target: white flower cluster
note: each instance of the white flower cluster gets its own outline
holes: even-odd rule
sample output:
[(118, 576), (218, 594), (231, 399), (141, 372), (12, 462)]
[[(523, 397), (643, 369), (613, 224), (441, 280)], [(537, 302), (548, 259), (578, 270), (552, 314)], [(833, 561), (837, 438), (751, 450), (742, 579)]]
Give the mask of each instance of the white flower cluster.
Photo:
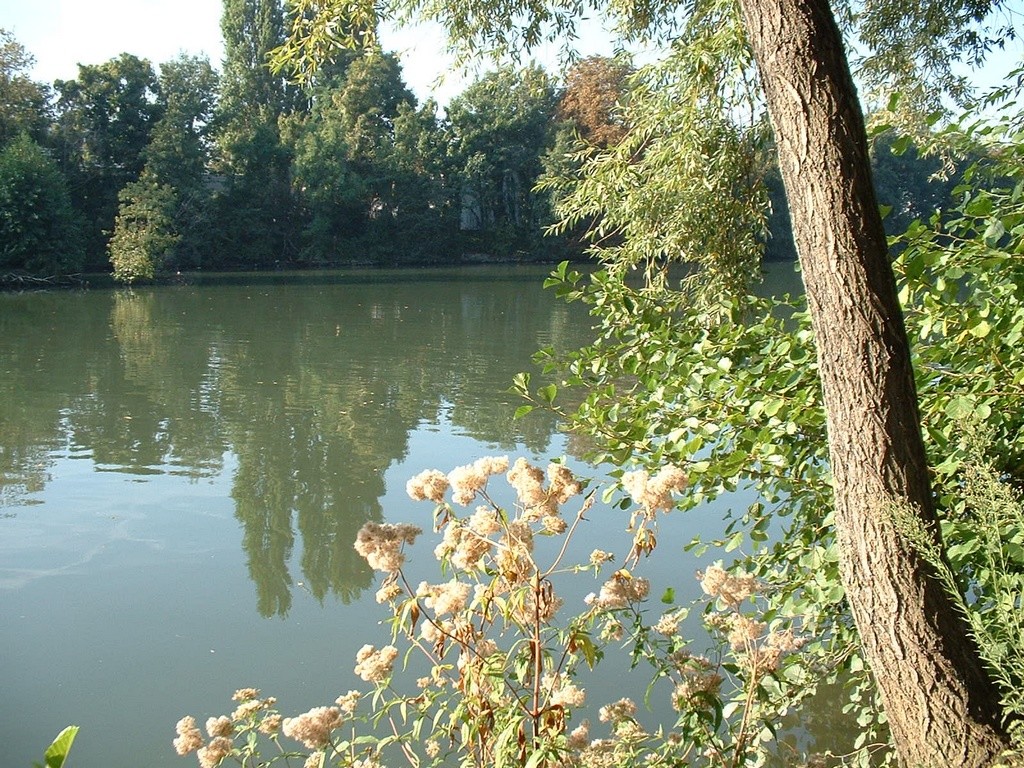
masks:
[(610, 579), (603, 584), (599, 594), (595, 595), (591, 593), (585, 599), (586, 604), (605, 610), (612, 610), (626, 608), (632, 603), (640, 602), (647, 598), (651, 586), (646, 578), (634, 577), (626, 570), (619, 570), (614, 573)]
[(623, 698), (617, 701), (599, 708), (599, 721), (607, 723), (617, 723), (624, 720), (631, 719), (635, 716), (637, 709), (635, 702), (628, 698)]
[(365, 644), (357, 653), (356, 659), (357, 663), (353, 671), (362, 679), (367, 682), (376, 683), (381, 682), (390, 676), (393, 669), (394, 662), (398, 654), (396, 647), (388, 644), (377, 651), (373, 645)]
[(751, 574), (742, 573), (736, 574), (731, 574), (720, 565), (715, 564), (707, 568), (705, 572), (697, 574), (703, 591), (710, 596), (721, 600), (727, 607), (735, 609), (746, 599), (758, 593), (760, 585), (756, 578)]
[(429, 500), (439, 504), (443, 503), (445, 493), (451, 488), (453, 502), (462, 506), (470, 504), (485, 487), (490, 476), (504, 473), (509, 467), (508, 457), (484, 457), (470, 464), (457, 467), (446, 475), (435, 469), (425, 470), (408, 481), (406, 487), (407, 494), (415, 501)]
[(675, 503), (671, 493), (681, 491), (687, 486), (688, 478), (681, 468), (668, 464), (653, 475), (642, 469), (626, 473), (622, 477), (621, 482), (623, 487), (630, 495), (634, 502), (648, 510), (652, 515), (659, 510), (667, 512), (673, 510)]
[(330, 743), (330, 736), (332, 731), (341, 726), (344, 720), (341, 710), (337, 707), (325, 707), (321, 706), (312, 709), (294, 718), (287, 718), (283, 721), (282, 730), (285, 736), (301, 742), (309, 749), (322, 749)]
[(471, 590), (470, 585), (456, 580), (452, 580), (444, 584), (431, 585), (424, 581), (419, 586), (417, 590), (417, 597), (423, 598), (424, 605), (434, 611), (437, 616), (460, 613), (465, 607)]
[(585, 702), (585, 691), (560, 675), (553, 675), (547, 674), (542, 680), (542, 686), (549, 694), (549, 705), (553, 707), (558, 706), (568, 708), (578, 708), (583, 706)]
[(358, 533), (354, 546), (357, 552), (364, 557), (373, 569), (388, 573), (394, 573), (400, 570), (405, 560), (403, 549), (404, 545), (414, 543), (416, 537), (422, 533), (422, 528), (409, 524), (381, 524), (369, 522), (365, 524)]

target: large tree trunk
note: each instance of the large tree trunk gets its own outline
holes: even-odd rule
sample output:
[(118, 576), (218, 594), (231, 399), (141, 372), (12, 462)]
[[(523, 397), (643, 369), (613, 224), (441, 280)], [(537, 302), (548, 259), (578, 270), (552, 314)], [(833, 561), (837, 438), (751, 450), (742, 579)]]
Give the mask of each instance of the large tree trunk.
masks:
[(895, 744), (903, 765), (967, 768), (987, 765), (1006, 745), (997, 691), (984, 669), (962, 619), (927, 566), (890, 525), (892, 505), (907, 506), (937, 531), (907, 338), (871, 177), (864, 123), (837, 26), (826, 0), (740, 0), (747, 30), (765, 89), (815, 334), (829, 433), (830, 460), (834, 479), (835, 521), (843, 582), (866, 657), (877, 680)]

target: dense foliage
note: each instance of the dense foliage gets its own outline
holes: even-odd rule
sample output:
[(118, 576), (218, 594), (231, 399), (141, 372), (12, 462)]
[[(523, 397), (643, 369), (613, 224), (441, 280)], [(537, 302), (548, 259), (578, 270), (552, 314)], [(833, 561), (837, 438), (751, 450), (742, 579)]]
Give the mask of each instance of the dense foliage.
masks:
[[(270, 69), (268, 54), (284, 41), (285, 13), (280, 3), (227, 1), (222, 20), (226, 57), (221, 75), (204, 59), (184, 55), (157, 66), (126, 53), (108, 62), (81, 66), (77, 79), (56, 82), (52, 90), (26, 77), (33, 59), (8, 32), (3, 32), (0, 79), (4, 105), (0, 120), (0, 146), (25, 154), (19, 135), (28, 135), (55, 164), (61, 187), (68, 190), (84, 250), (56, 262), (39, 251), (39, 226), (9, 207), (4, 213), (10, 229), (5, 266), (33, 274), (112, 268), (117, 280), (131, 283), (184, 269), (265, 268), (361, 263), (458, 261), (465, 254), (526, 258), (541, 256), (540, 235), (550, 208), (532, 191), (554, 134), (559, 92), (554, 78), (538, 70), (507, 67), (483, 77), (442, 114), (433, 101), (420, 105), (404, 83), (398, 58), (378, 50), (338, 55), (300, 88)], [(68, 213), (55, 202), (41, 215), (59, 218)], [(64, 242), (54, 235), (45, 248), (59, 251)], [(13, 198), (18, 187), (13, 179), (1, 193)], [(56, 183), (51, 174), (32, 182), (47, 187)]]
[(78, 228), (66, 181), (54, 162), (41, 147), (24, 133), (0, 150), (0, 270), (11, 271), (23, 270), (38, 275), (66, 274), (81, 267), (81, 251), (77, 237)]
[[(798, 617), (818, 640), (809, 654), (811, 678), (790, 668), (775, 677), (800, 695), (821, 672), (842, 671), (870, 690), (859, 653), (871, 661), (899, 755), (910, 765), (963, 759), (970, 765), (988, 765), (1009, 744), (1013, 710), (990, 683), (1007, 679), (983, 670), (980, 659), (1007, 659), (960, 620), (962, 605), (984, 591), (983, 567), (948, 580), (961, 609), (939, 588), (934, 563), (942, 561), (940, 523), (951, 515), (950, 498), (963, 488), (936, 470), (957, 457), (926, 455), (919, 428), (938, 418), (943, 431), (955, 428), (948, 409), (933, 410), (966, 381), (952, 372), (964, 340), (989, 333), (994, 306), (960, 309), (955, 343), (925, 330), (922, 341), (935, 343), (944, 361), (914, 386), (907, 334), (867, 159), (865, 129), (834, 12), (853, 46), (867, 52), (862, 72), (869, 101), (901, 90), (904, 105), (890, 99), (891, 122), (921, 130), (943, 116), (921, 107), (964, 96), (951, 64), (981, 55), (992, 40), (982, 22), (993, 3), (925, 4), (869, 3), (855, 9), (842, 3), (707, 2), (681, 8), (671, 4), (529, 3), (483, 0), (459, 5), (401, 0), (387, 7), (357, 2), (298, 5), (313, 17), (285, 52), (302, 65), (340, 38), (324, 19), (376, 18), (377, 12), (438, 21), (462, 51), (513, 50), (573, 32), (585, 7), (613, 18), (627, 35), (669, 42), (665, 61), (634, 76), (624, 110), (627, 137), (600, 153), (585, 145), (544, 186), (557, 192), (564, 231), (587, 226), (605, 268), (587, 283), (563, 268), (558, 279), (567, 294), (591, 302), (601, 333), (596, 345), (567, 360), (551, 362), (569, 384), (581, 385), (584, 406), (567, 413), (578, 427), (598, 437), (604, 459), (656, 468), (687, 463), (697, 476), (684, 506), (742, 485), (756, 489), (759, 499), (737, 523), (725, 546), (749, 548), (746, 561), (765, 575), (784, 570), (772, 591), (772, 615)], [(768, 156), (779, 156), (811, 309), (761, 300), (748, 292), (766, 226)], [(961, 266), (921, 287), (958, 296), (967, 273)], [(894, 182), (894, 226), (914, 215), (914, 193)], [(999, 215), (981, 238), (995, 241), (1017, 224), (1014, 215)], [(1016, 413), (1019, 393), (995, 377), (1004, 410)], [(900, 514), (922, 524), (909, 540), (894, 525)], [(907, 261), (906, 290), (914, 289), (922, 270)], [(540, 402), (555, 403), (558, 389), (549, 384), (535, 395)], [(901, 137), (883, 157), (903, 156), (910, 139)], [(698, 268), (681, 280), (671, 274), (672, 263)], [(916, 248), (903, 243), (892, 253), (911, 259)], [(996, 603), (1005, 615), (1016, 609), (1016, 598)], [(980, 362), (983, 369), (1002, 364), (997, 356)], [(961, 737), (935, 739), (935, 729)], [(946, 232), (935, 236), (949, 250)]]
[[(568, 297), (590, 303), (602, 331), (594, 345), (567, 359), (543, 358), (570, 389), (568, 419), (600, 441), (599, 459), (619, 465), (671, 463), (686, 467), (691, 486), (678, 505), (690, 511), (736, 487), (757, 491), (757, 502), (736, 511), (725, 538), (714, 542), (694, 540), (688, 545), (701, 551), (714, 545), (739, 554), (739, 566), (772, 583), (772, 615), (797, 618), (815, 638), (779, 680), (807, 694), (807, 664), (825, 679), (837, 674), (853, 686), (849, 708), (863, 708), (870, 685), (846, 606), (831, 523), (832, 493), (824, 409), (818, 385), (813, 335), (803, 298), (728, 292), (709, 302), (705, 273), (673, 275), (662, 263), (641, 261), (648, 269), (645, 279), (632, 279), (622, 252), (602, 248), (607, 267), (587, 280), (564, 265), (551, 282)], [(1024, 328), (1020, 267), (1022, 208), (1020, 117), (1011, 88), (1001, 121), (956, 123), (934, 138), (936, 144), (982, 153), (951, 192), (958, 204), (916, 220), (893, 243), (900, 294), (914, 346), (920, 407), (946, 548), (939, 548), (905, 510), (891, 510), (910, 538), (937, 567), (970, 623), (982, 654), (999, 683), (1009, 723), (1020, 717), (1021, 666), (1013, 658), (1020, 650), (1020, 526), (1022, 361), (1019, 340)], [(608, 155), (585, 170), (591, 190), (619, 183), (623, 163)], [(862, 746), (883, 730), (884, 716), (867, 708), (859, 716)], [(626, 210), (640, 192), (615, 186), (617, 204)], [(532, 396), (542, 404), (557, 403), (555, 388), (547, 387)], [(612, 223), (636, 223), (611, 209)], [(574, 406), (573, 387), (583, 392), (583, 404)], [(916, 198), (927, 215), (928, 199)]]
[[(615, 146), (627, 135), (623, 107), (636, 89), (642, 100), (662, 84), (636, 77), (629, 61), (597, 57), (574, 62), (561, 78), (534, 67), (502, 66), (484, 74), (442, 110), (432, 101), (420, 105), (404, 83), (398, 58), (369, 46), (359, 53), (336, 51), (300, 86), (271, 71), (267, 57), (281, 44), (290, 21), (277, 2), (225, 2), (222, 26), (227, 57), (221, 74), (206, 59), (183, 55), (157, 66), (126, 53), (105, 63), (82, 65), (77, 78), (47, 86), (27, 77), (33, 58), (5, 31), (0, 49), (0, 147), (12, 146), (23, 133), (39, 146), (58, 176), (42, 174), (33, 184), (67, 189), (71, 209), (55, 197), (40, 216), (58, 221), (42, 252), (40, 224), (8, 207), (5, 213), (10, 233), (4, 267), (14, 272), (46, 275), (112, 269), (116, 279), (133, 283), (188, 269), (273, 268), (372, 263), (449, 262), (471, 257), (554, 260), (584, 251), (578, 242), (589, 218), (583, 217), (556, 236), (544, 234), (565, 191), (550, 180), (575, 173), (586, 153)], [(880, 152), (879, 157), (898, 221), (944, 199), (949, 189), (929, 180), (929, 160)], [(770, 223), (772, 258), (793, 258), (784, 212)], [(630, 153), (645, 139), (636, 134), (618, 152)], [(69, 246), (66, 233), (71, 221), (80, 224)], [(703, 142), (722, 134), (709, 124)], [(675, 122), (703, 118), (682, 111)], [(12, 180), (0, 193), (16, 199)], [(773, 195), (778, 210), (785, 211), (781, 195)], [(694, 219), (704, 215), (700, 206), (687, 214)], [(713, 199), (697, 193), (696, 203)]]
[[(465, 765), (757, 764), (767, 759), (783, 715), (829, 682), (844, 682), (846, 707), (859, 728), (853, 763), (867, 765), (887, 753), (885, 725), (838, 577), (839, 554), (832, 528), (832, 484), (813, 333), (803, 300), (747, 285), (768, 232), (763, 208), (771, 192), (758, 122), (732, 109), (735, 92), (723, 87), (715, 110), (695, 84), (708, 60), (681, 46), (666, 61), (631, 76), (629, 96), (613, 121), (631, 129), (597, 148), (585, 141), (547, 177), (567, 229), (590, 227), (603, 269), (586, 277), (563, 264), (550, 282), (568, 298), (591, 304), (599, 334), (593, 345), (567, 357), (541, 356), (561, 382), (533, 392), (527, 377), (517, 381), (523, 395), (546, 407), (567, 403), (562, 416), (597, 440), (597, 459), (620, 467), (621, 488), (605, 497), (632, 512), (632, 546), (586, 610), (557, 614), (556, 571), (568, 549), (555, 546), (555, 566), (543, 565), (532, 544), (540, 534), (561, 535), (586, 517), (561, 519), (556, 508), (558, 468), (510, 470), (513, 485), (528, 473), (533, 483), (509, 506), (491, 500), (483, 466), (425, 473), (410, 484), (411, 495), (436, 501), (445, 584), (413, 586), (401, 573), (402, 551), (417, 535), (409, 526), (378, 526), (361, 534), (358, 546), (386, 575), (379, 599), (394, 610), (392, 645), (363, 648), (355, 670), (375, 687), (364, 725), (352, 691), (329, 705), (286, 720), (257, 692), (240, 692), (243, 704), (229, 717), (210, 719), (208, 743), (191, 717), (180, 721), (176, 747), (215, 764), (229, 756), (262, 765), (256, 734), (302, 742), (312, 763), (375, 765), (397, 745), (415, 765), (457, 758)], [(893, 210), (891, 227), (914, 221), (894, 245), (895, 267), (915, 351), (921, 408), (947, 549), (928, 551), (932, 540), (907, 522), (905, 534), (942, 568), (997, 679), (1009, 717), (1019, 716), (1020, 500), (1021, 334), (1024, 330), (1019, 268), (1021, 213), (1019, 114), (994, 127), (951, 126), (941, 140), (980, 158), (946, 187), (917, 184), (939, 168), (885, 132), (879, 145), (880, 197)], [(716, 601), (706, 615), (721, 644), (708, 658), (691, 654), (674, 623), (687, 609), (665, 593), (663, 615), (656, 617), (634, 561), (674, 542), (657, 541), (656, 512), (696, 512), (707, 500), (739, 488), (754, 492), (754, 503), (735, 510), (722, 539), (688, 543), (706, 557), (738, 558), (736, 573), (709, 565), (703, 586)], [(654, 733), (641, 727), (632, 701), (610, 702), (600, 711), (612, 734), (594, 741), (578, 718), (588, 668), (624, 639), (635, 660), (654, 664), (653, 690), (671, 680), (677, 720)], [(394, 663), (401, 644), (430, 658), (430, 674), (404, 689)], [(709, 18), (702, 41), (727, 57), (745, 55), (725, 25)], [(685, 476), (685, 493), (670, 502), (650, 501), (669, 488), (662, 472)], [(479, 492), (487, 505), (473, 513), (458, 510)], [(885, 173), (886, 163), (905, 164), (903, 172)], [(735, 183), (737, 170), (755, 191)]]

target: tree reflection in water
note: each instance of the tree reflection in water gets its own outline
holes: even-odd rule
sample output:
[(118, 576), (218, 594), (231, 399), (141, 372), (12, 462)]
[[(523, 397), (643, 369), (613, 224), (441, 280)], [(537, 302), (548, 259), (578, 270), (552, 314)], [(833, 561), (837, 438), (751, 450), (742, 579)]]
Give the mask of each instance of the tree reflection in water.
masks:
[[(505, 393), (517, 371), (530, 370), (532, 354), (545, 343), (569, 349), (583, 343), (589, 325), (583, 308), (564, 304), (540, 289), (545, 269), (495, 269), (303, 276), (124, 291), (5, 296), (0, 307), (0, 353), (8, 364), (0, 376), (0, 504), (44, 488), (53, 456), (89, 457), (97, 471), (182, 475), (195, 483), (233, 468), (231, 494), (260, 614), (287, 615), (298, 580), (321, 602), (329, 595), (348, 603), (369, 586), (373, 576), (351, 546), (363, 522), (383, 520), (384, 471), (407, 454), (409, 433), (423, 424), (450, 422), (455, 430), (502, 450), (521, 444), (543, 453), (557, 425), (549, 414), (537, 413), (513, 423), (514, 396)], [(290, 571), (297, 533), (301, 539), (300, 580)]]

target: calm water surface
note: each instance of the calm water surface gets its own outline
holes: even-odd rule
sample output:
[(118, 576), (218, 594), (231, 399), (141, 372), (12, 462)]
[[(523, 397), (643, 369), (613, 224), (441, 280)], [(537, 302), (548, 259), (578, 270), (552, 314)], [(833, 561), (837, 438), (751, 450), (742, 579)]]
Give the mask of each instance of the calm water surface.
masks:
[[(551, 416), (537, 413), (513, 422), (516, 399), (504, 392), (541, 345), (570, 349), (586, 342), (591, 322), (580, 305), (567, 305), (541, 289), (544, 269), (482, 268), (471, 270), (315, 275), (136, 290), (0, 295), (0, 667), (0, 751), (5, 765), (27, 767), (65, 724), (82, 726), (72, 757), (75, 768), (194, 765), (171, 750), (174, 723), (186, 712), (204, 718), (230, 711), (234, 689), (252, 685), (278, 697), (285, 714), (297, 714), (358, 685), (351, 666), (360, 645), (384, 640), (373, 575), (350, 544), (366, 520), (414, 521), (429, 527), (430, 508), (405, 497), (405, 479), (429, 466), (445, 470), (487, 454), (525, 455), (539, 461), (572, 452)], [(706, 516), (677, 521), (661, 540), (676, 542), (654, 585), (690, 588), (698, 564), (678, 547), (700, 528), (716, 526), (722, 510), (709, 508)], [(623, 528), (624, 520), (598, 509), (581, 545), (587, 552)], [(622, 687), (613, 669), (593, 685), (617, 699)], [(424, 578), (430, 577), (430, 541), (413, 553)]]

